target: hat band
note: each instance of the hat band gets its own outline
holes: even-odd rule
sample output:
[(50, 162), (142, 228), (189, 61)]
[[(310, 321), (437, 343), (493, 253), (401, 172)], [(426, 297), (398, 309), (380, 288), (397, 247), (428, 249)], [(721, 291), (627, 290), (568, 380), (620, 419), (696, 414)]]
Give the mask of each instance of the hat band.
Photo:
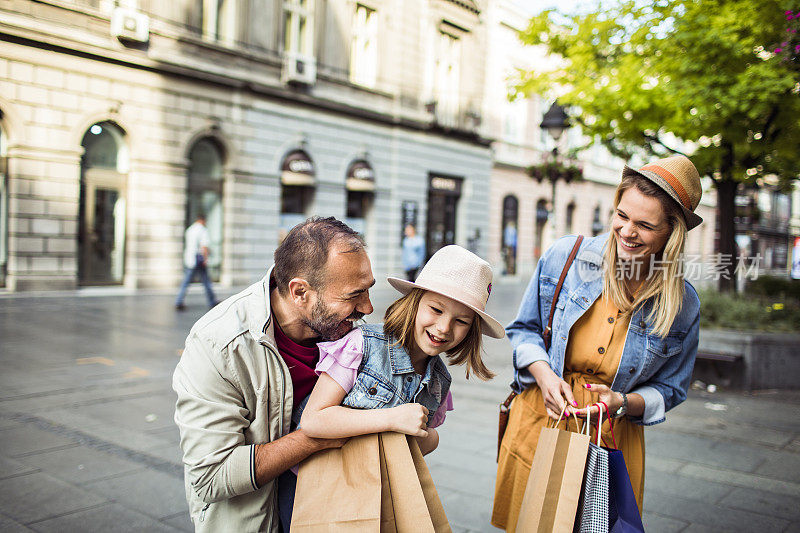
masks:
[(693, 211), (689, 197), (683, 186), (677, 178), (671, 173), (662, 167), (653, 164), (642, 167), (641, 170), (651, 171), (663, 178), (673, 189), (679, 197), (683, 207), (688, 210)]

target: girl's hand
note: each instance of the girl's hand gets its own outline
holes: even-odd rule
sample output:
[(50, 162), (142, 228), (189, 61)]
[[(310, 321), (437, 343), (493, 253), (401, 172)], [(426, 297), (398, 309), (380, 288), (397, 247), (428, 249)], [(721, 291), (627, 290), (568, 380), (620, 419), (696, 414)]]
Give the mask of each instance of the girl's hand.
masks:
[(428, 435), (427, 428), (427, 421), (428, 409), (420, 404), (414, 403), (410, 403), (394, 407), (387, 410), (387, 414), (390, 418), (390, 426), (391, 430), (410, 435), (420, 437), (425, 437)]
[[(601, 384), (586, 384), (586, 388), (590, 391), (598, 394), (597, 401), (605, 403), (608, 407), (609, 413), (603, 413), (603, 418), (611, 418), (616, 411), (623, 405), (623, 399), (621, 394), (611, 390), (608, 386)], [(576, 409), (575, 412), (578, 416), (585, 417), (588, 409), (594, 419), (599, 411), (599, 407), (595, 406), (581, 409)]]
[(543, 398), (548, 416), (557, 420), (564, 409), (566, 403), (568, 406), (565, 414), (571, 414), (573, 410), (577, 409), (577, 404), (572, 393), (571, 387), (550, 368), (549, 364), (545, 361), (537, 361), (529, 366), (528, 368), (542, 392)]

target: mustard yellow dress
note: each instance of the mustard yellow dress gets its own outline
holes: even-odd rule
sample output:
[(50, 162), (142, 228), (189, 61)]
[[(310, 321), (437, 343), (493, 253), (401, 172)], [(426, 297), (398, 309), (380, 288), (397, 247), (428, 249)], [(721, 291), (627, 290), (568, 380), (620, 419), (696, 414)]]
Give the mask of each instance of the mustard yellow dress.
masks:
[[(586, 389), (585, 384), (603, 384), (611, 386), (620, 363), (630, 318), (622, 319), (616, 306), (601, 296), (572, 327), (566, 351), (563, 378), (570, 386), (580, 408), (598, 401), (598, 394)], [(541, 390), (534, 384), (512, 401), (508, 426), (500, 450), (492, 520), (494, 526), (514, 532), (540, 432), (548, 421)], [(644, 467), (645, 445), (642, 425), (630, 423), (626, 416), (613, 421), (616, 444), (623, 454), (639, 509), (641, 514), (644, 483)], [(609, 423), (606, 419), (603, 424), (603, 439), (611, 447)], [(570, 423), (569, 429), (574, 431), (574, 424)]]

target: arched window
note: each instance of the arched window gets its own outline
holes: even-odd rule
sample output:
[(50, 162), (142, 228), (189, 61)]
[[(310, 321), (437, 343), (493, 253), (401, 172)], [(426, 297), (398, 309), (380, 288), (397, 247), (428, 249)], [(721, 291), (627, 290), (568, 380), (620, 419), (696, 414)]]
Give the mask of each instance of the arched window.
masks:
[(508, 195), (503, 200), (503, 208), (501, 226), (502, 230), (501, 247), (504, 263), (504, 274), (513, 275), (516, 273), (516, 260), (518, 241), (518, 199), (512, 195)]
[(124, 273), (126, 226), (126, 197), (128, 162), (128, 154), (124, 132), (112, 122), (101, 122), (93, 125), (86, 131), (82, 140), (83, 153), (81, 165), (78, 248), (79, 252), (78, 271), (80, 283), (91, 285), (122, 284)]
[(595, 236), (599, 235), (603, 231), (604, 227), (603, 223), (601, 219), (601, 209), (600, 205), (597, 205), (594, 210), (591, 229), (592, 235)]
[(537, 260), (542, 256), (543, 235), (544, 227), (549, 218), (549, 211), (547, 207), (548, 202), (544, 199), (540, 199), (536, 205), (535, 218), (536, 216), (535, 225), (535, 237), (534, 254)]
[[(4, 131), (0, 123), (0, 287), (5, 286), (6, 281), (8, 252), (7, 248), (8, 220), (7, 176), (7, 142)], [(0, 111), (0, 121), (3, 117), (2, 111)]]
[(566, 207), (565, 222), (565, 234), (573, 234), (573, 224), (575, 207), (576, 207), (574, 202), (572, 202)]
[(209, 275), (215, 281), (219, 281), (221, 265), (223, 236), (223, 199), (224, 165), (223, 152), (218, 142), (212, 138), (208, 137), (199, 140), (193, 145), (189, 153), (189, 164), (187, 186), (187, 196), (185, 228), (195, 221), (198, 215), (202, 214), (206, 215), (206, 226), (210, 236), (209, 257), (207, 263)]
[(367, 234), (367, 220), (374, 201), (375, 181), (375, 173), (369, 162), (364, 159), (352, 161), (347, 170), (346, 177), (346, 188), (347, 192), (345, 222), (352, 228), (363, 236)]
[(312, 202), (315, 185), (315, 166), (309, 155), (303, 150), (294, 150), (285, 156), (281, 169), (281, 204), (279, 236), (280, 242), (292, 227), (304, 221), (308, 216), (308, 211)]

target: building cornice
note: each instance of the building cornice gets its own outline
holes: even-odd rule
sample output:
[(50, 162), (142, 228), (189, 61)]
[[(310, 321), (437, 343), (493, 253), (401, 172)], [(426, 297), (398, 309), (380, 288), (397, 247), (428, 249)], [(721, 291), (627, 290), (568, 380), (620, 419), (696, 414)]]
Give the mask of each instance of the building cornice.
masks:
[[(447, 128), (433, 122), (414, 119), (366, 109), (311, 95), (302, 88), (285, 85), (275, 85), (245, 77), (211, 71), (197, 67), (190, 67), (165, 57), (154, 60), (143, 51), (134, 49), (115, 50), (50, 34), (45, 34), (37, 30), (0, 23), (0, 41), (26, 46), (101, 62), (165, 75), (169, 75), (226, 88), (233, 88), (279, 101), (390, 126), (427, 133), (481, 146), (488, 147), (491, 141), (474, 132), (455, 128)], [(339, 84), (339, 80), (328, 80), (323, 76), (319, 77), (327, 82)], [(229, 50), (233, 55), (238, 55), (236, 50)]]

